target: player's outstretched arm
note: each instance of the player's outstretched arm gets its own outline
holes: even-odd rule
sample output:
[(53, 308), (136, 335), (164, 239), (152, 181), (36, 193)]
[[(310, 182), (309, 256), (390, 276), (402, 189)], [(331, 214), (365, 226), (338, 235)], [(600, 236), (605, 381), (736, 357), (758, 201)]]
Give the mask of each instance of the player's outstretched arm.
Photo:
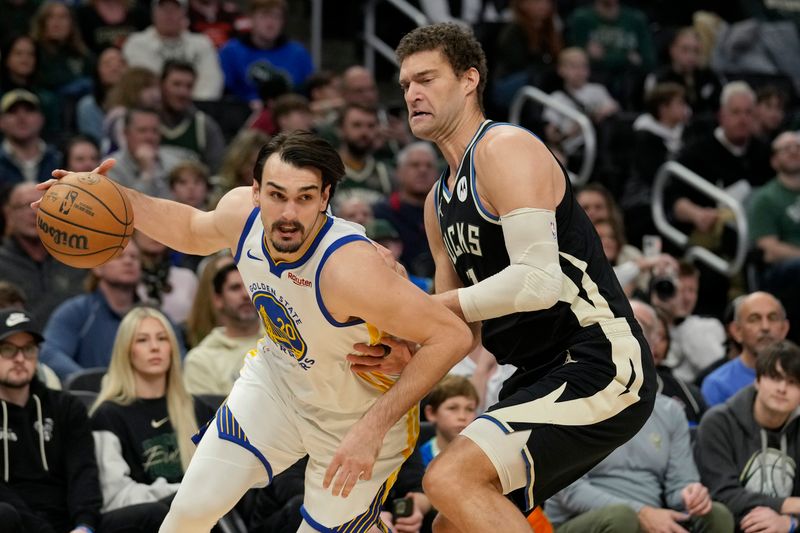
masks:
[[(223, 197), (215, 210), (207, 212), (170, 200), (152, 197), (135, 190), (117, 184), (126, 194), (134, 210), (134, 224), (135, 228), (172, 249), (188, 254), (199, 255), (208, 255), (229, 247), (235, 248), (240, 233), (253, 207), (252, 188), (242, 187), (232, 190)], [(57, 169), (52, 172), (54, 179), (37, 185), (37, 189), (45, 190), (61, 179), (72, 173), (67, 170)], [(104, 160), (92, 173), (104, 175), (114, 166), (115, 160)], [(34, 202), (33, 209), (38, 207), (39, 202)]]
[(371, 476), (372, 467), (386, 432), (442, 378), (446, 372), (468, 352), (472, 343), (472, 336), (466, 324), (455, 315), (407, 280), (399, 276), (386, 265), (369, 243), (356, 242), (344, 246), (331, 256), (321, 275), (320, 288), (324, 303), (333, 316), (343, 320), (350, 317), (359, 317), (391, 335), (417, 343), (421, 346), (394, 386), (377, 401), (346, 436), (326, 473), (325, 488), (333, 482), (333, 493), (347, 496), (358, 478), (366, 479)]

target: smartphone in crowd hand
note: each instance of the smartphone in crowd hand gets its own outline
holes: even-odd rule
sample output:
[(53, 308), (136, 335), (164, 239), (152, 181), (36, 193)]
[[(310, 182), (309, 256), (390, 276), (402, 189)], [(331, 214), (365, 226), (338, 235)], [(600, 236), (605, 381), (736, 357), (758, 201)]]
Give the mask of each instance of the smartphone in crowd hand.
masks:
[(392, 514), (394, 519), (412, 516), (414, 507), (414, 502), (412, 497), (406, 497), (404, 498), (397, 498), (392, 501)]

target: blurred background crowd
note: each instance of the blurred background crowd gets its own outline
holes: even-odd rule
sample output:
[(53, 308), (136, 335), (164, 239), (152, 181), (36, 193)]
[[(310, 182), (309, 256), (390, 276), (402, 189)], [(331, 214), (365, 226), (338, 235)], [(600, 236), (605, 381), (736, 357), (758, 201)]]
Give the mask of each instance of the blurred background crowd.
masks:
[[(2, 365), (34, 364), (36, 386), (71, 391), (94, 441), (93, 518), (76, 523), (72, 489), (45, 465), (41, 483), (62, 484), (64, 508), (39, 510), (25, 472), (5, 450), (0, 502), (15, 502), (25, 520), (43, 519), (57, 532), (72, 531), (77, 523), (103, 530), (96, 517), (129, 508), (157, 524), (192, 452), (187, 438), (208, 419), (230, 389), (246, 354), (264, 332), (229, 252), (203, 258), (180, 253), (137, 233), (122, 256), (89, 271), (69, 268), (50, 257), (36, 235), (36, 213), (27, 206), (42, 194), (34, 188), (56, 168), (89, 172), (106, 156), (117, 159), (109, 177), (127, 186), (208, 210), (231, 188), (250, 185), (258, 148), (280, 131), (312, 130), (336, 145), (347, 169), (332, 204), (333, 214), (365, 225), (368, 236), (390, 249), (422, 290), (433, 291), (433, 264), (424, 231), (422, 203), (444, 167), (435, 146), (412, 137), (391, 51), (405, 32), (423, 23), (450, 22), (471, 28), (486, 50), (489, 72), (484, 102), (488, 119), (517, 123), (536, 133), (564, 166), (653, 347), (662, 393), (674, 401), (654, 412), (650, 438), (642, 436), (641, 464), (606, 464), (530, 517), (538, 530), (588, 531), (609, 519), (612, 532), (631, 522), (647, 532), (672, 519), (690, 529), (757, 531), (763, 523), (791, 533), (800, 510), (795, 413), (800, 399), (800, 295), (800, 0), (327, 0), (0, 0), (0, 309), (31, 318), (28, 334), (8, 325), (0, 334), (0, 399), (12, 409)], [(386, 505), (385, 519), (400, 531), (428, 530), (432, 513), (420, 483), (425, 464), (496, 397), (513, 368), (499, 366), (480, 348), (466, 357), (429, 398), (421, 445)], [(221, 527), (225, 531), (295, 531), (302, 499), (302, 463), (268, 489), (251, 493)], [(721, 438), (720, 414), (704, 427), (706, 409), (719, 405), (711, 414), (745, 405), (758, 442), (752, 451), (734, 450), (725, 465), (714, 464), (724, 440), (742, 441), (747, 428)], [(700, 485), (717, 503), (703, 527), (677, 516), (643, 510), (687, 512)], [(765, 380), (778, 381), (790, 403), (776, 406), (760, 396)], [(633, 476), (623, 488), (602, 477), (613, 467)], [(44, 419), (39, 411), (33, 459), (37, 473)], [(602, 507), (611, 512), (571, 526), (570, 521)], [(11, 342), (16, 334), (31, 337), (25, 347)], [(674, 472), (680, 452), (691, 465)], [(138, 364), (154, 353), (162, 366)], [(3, 441), (12, 440), (4, 413)], [(642, 481), (641, 470), (659, 473)]]

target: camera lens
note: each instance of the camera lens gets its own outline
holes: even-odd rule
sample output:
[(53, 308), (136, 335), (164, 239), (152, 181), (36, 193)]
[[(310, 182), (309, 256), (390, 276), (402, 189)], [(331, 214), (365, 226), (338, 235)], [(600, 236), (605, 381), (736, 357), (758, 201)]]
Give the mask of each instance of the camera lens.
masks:
[(653, 280), (652, 289), (661, 300), (667, 300), (673, 297), (676, 292), (676, 287), (674, 281), (669, 277), (658, 277)]

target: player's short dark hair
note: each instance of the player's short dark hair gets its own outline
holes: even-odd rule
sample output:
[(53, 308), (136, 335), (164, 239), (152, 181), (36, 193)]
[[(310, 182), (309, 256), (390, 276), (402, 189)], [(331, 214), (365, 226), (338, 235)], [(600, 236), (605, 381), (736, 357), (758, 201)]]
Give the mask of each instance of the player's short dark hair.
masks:
[(782, 340), (772, 344), (759, 353), (756, 362), (756, 375), (758, 379), (764, 376), (776, 379), (784, 377), (790, 377), (800, 384), (800, 347), (791, 341), (787, 340)]
[(481, 45), (471, 31), (453, 23), (441, 23), (417, 28), (404, 36), (401, 40), (395, 52), (400, 65), (408, 57), (419, 52), (435, 50), (439, 50), (445, 57), (456, 75), (460, 76), (473, 67), (478, 71), (480, 78), (476, 92), (479, 106), (483, 109), (483, 95), (488, 76), (486, 57)]
[(186, 72), (191, 74), (196, 80), (197, 74), (195, 67), (191, 63), (184, 60), (176, 59), (170, 59), (165, 62), (162, 71), (160, 78), (162, 82), (173, 72)]
[(427, 403), (435, 413), (446, 400), (454, 397), (463, 396), (475, 401), (476, 405), (480, 402), (477, 391), (472, 383), (466, 378), (462, 376), (450, 375), (446, 375), (431, 391), (427, 397)]
[(212, 279), (213, 290), (216, 295), (222, 294), (223, 288), (226, 281), (229, 273), (237, 270), (236, 263), (228, 263), (220, 268), (214, 275)]
[(254, 169), (253, 179), (260, 185), (265, 162), (273, 153), (277, 153), (282, 161), (298, 168), (311, 167), (319, 170), (322, 175), (322, 191), (329, 185), (329, 202), (333, 196), (336, 185), (342, 178), (345, 172), (344, 165), (338, 153), (329, 142), (314, 134), (304, 131), (297, 131), (290, 133), (283, 133), (276, 136), (260, 149)]
[(677, 83), (673, 82), (664, 82), (656, 85), (645, 95), (645, 108), (647, 112), (658, 120), (661, 107), (669, 104), (677, 98), (685, 98), (685, 91), (684, 87)]

